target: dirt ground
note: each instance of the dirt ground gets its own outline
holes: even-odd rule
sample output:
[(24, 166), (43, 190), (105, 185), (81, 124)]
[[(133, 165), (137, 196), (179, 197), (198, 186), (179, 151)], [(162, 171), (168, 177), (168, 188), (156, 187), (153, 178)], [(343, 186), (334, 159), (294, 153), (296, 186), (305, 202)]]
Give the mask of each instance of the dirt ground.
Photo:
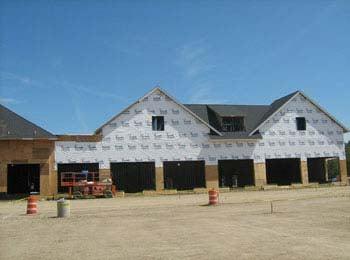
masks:
[[(350, 259), (350, 187), (333, 187), (327, 188), (269, 191), (245, 191), (220, 193), (220, 205), (212, 207), (206, 206), (208, 198), (206, 194), (174, 195), (151, 197), (138, 196), (121, 198), (84, 200), (71, 201), (71, 218), (56, 219), (56, 201), (39, 201), (39, 215), (31, 216), (25, 215), (26, 201), (0, 201), (0, 259), (174, 259)], [(271, 214), (270, 201), (273, 201), (274, 213)]]

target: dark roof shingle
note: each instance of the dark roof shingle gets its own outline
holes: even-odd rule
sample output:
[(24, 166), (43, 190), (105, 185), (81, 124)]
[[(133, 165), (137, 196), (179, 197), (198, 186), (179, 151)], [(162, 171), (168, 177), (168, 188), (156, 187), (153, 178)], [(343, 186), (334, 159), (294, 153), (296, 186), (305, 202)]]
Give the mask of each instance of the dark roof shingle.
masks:
[(38, 139), (55, 139), (56, 136), (22, 117), (0, 104), (0, 140), (19, 139), (27, 138)]
[(297, 91), (276, 100), (270, 105), (235, 105), (213, 104), (185, 104), (185, 106), (212, 126), (220, 131), (221, 126), (220, 125), (221, 117), (230, 116), (243, 116), (245, 125), (245, 131), (237, 132), (221, 132), (223, 136), (215, 135), (209, 135), (213, 139), (254, 139), (261, 138), (261, 135), (257, 133), (250, 136), (249, 134), (268, 118), (274, 113), (297, 93), (299, 92)]

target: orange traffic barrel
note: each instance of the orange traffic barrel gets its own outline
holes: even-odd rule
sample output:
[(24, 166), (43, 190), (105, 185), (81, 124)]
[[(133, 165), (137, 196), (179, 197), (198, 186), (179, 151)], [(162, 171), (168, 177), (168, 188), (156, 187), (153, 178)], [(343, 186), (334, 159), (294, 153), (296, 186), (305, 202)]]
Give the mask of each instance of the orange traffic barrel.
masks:
[(37, 200), (34, 196), (30, 196), (28, 199), (27, 204), (27, 214), (36, 214), (37, 212)]
[(209, 197), (209, 205), (217, 205), (219, 201), (219, 192), (216, 190), (212, 189), (208, 191)]

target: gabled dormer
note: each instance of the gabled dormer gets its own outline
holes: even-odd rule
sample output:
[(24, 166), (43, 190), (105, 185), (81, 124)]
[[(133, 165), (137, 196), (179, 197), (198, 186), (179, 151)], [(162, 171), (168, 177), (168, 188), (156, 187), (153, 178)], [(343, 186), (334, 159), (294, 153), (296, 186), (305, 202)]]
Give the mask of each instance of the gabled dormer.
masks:
[(225, 117), (221, 117), (221, 131), (224, 132), (241, 132), (246, 131), (245, 122), (245, 117), (243, 116), (223, 116)]

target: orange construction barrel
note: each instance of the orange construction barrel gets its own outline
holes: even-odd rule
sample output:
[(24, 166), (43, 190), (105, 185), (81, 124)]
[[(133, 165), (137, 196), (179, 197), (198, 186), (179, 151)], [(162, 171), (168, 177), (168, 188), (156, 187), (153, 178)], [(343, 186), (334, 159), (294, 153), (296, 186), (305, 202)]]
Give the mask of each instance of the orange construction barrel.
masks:
[(27, 214), (36, 214), (38, 212), (37, 207), (37, 200), (34, 196), (30, 196), (27, 201)]
[(219, 201), (219, 192), (216, 190), (212, 189), (208, 191), (209, 197), (209, 205), (217, 205)]

